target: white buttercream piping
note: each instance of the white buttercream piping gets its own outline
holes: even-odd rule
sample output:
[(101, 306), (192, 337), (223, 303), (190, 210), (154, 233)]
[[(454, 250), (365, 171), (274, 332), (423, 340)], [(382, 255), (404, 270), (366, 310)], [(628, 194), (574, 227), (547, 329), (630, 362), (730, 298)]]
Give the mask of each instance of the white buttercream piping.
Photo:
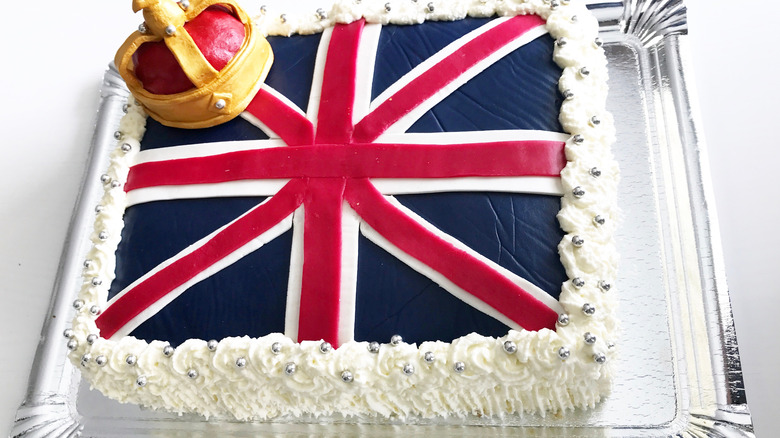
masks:
[[(187, 340), (168, 358), (163, 353), (164, 342), (147, 343), (128, 336), (117, 341), (98, 338), (92, 345), (86, 342), (87, 335), (98, 332), (90, 307), (104, 305), (114, 273), (114, 256), (121, 234), (126, 198), (123, 188), (107, 186), (96, 221), (80, 298), (85, 303), (73, 321), (74, 338), (79, 344), (69, 355), (89, 382), (111, 398), (175, 412), (194, 411), (206, 416), (230, 416), (240, 419), (264, 419), (291, 414), (384, 416), (501, 415), (518, 412), (564, 411), (578, 407), (594, 406), (608, 391), (614, 353), (606, 346), (616, 331), (614, 287), (607, 291), (599, 287), (600, 281), (614, 282), (617, 256), (612, 238), (616, 213), (617, 166), (608, 148), (614, 140), (614, 123), (605, 109), (607, 70), (603, 51), (594, 44), (599, 25), (580, 1), (573, 0), (552, 10), (549, 1), (473, 0), (439, 2), (432, 11), (425, 2), (390, 2), (391, 10), (386, 11), (386, 1), (338, 2), (322, 20), (312, 15), (287, 14), (284, 23), (270, 11), (260, 16), (258, 2), (247, 3), (248, 11), (254, 8), (260, 27), (268, 34), (310, 33), (363, 17), (370, 23), (419, 23), (426, 20), (452, 20), (470, 16), (537, 14), (547, 20), (546, 30), (561, 43), (556, 45), (554, 59), (564, 69), (559, 85), (562, 92), (573, 95), (562, 104), (560, 120), (565, 130), (575, 136), (567, 143), (566, 154), (569, 161), (561, 176), (562, 208), (558, 216), (566, 235), (558, 249), (570, 280), (563, 284), (560, 303), (569, 315), (569, 323), (554, 331), (513, 331), (498, 339), (472, 334), (449, 343), (425, 342), (418, 347), (408, 344), (382, 345), (378, 354), (370, 353), (366, 342), (350, 342), (324, 355), (318, 342), (295, 343), (280, 333), (257, 338), (228, 338), (220, 341), (215, 351), (209, 350), (205, 340)], [(132, 103), (119, 128), (123, 134), (106, 173), (115, 181), (124, 181), (143, 134), (146, 119), (140, 107)], [(509, 355), (503, 349), (504, 341), (514, 342), (517, 352)], [(344, 370), (351, 371), (354, 380), (347, 384), (340, 379)], [(593, 345), (583, 342), (586, 331), (597, 337)], [(606, 354), (606, 364), (595, 363), (594, 354)], [(562, 346), (571, 354), (564, 362), (558, 355)], [(406, 363), (415, 367), (412, 376), (402, 373)], [(296, 373), (287, 375), (285, 365), (296, 363)], [(596, 308), (590, 317), (581, 310), (587, 304)], [(589, 173), (595, 165), (602, 171), (598, 179)], [(460, 374), (452, 368), (459, 361), (466, 367)], [(599, 214), (607, 222), (599, 226), (592, 219)], [(98, 355), (108, 360), (102, 367), (94, 362)], [(133, 366), (126, 362), (128, 354), (138, 358)], [(579, 247), (572, 244), (575, 235), (585, 243)], [(429, 351), (436, 358), (431, 364), (424, 359)], [(81, 357), (88, 352), (93, 359), (82, 364)], [(238, 357), (247, 361), (244, 367), (235, 366)], [(139, 375), (146, 377), (144, 387), (137, 385)], [(581, 287), (574, 286), (574, 277), (585, 281)], [(122, 144), (130, 145), (129, 153), (122, 150)], [(279, 354), (271, 352), (274, 345), (279, 345)], [(590, 74), (582, 75), (581, 68), (586, 66)], [(595, 115), (601, 123), (591, 123)]]

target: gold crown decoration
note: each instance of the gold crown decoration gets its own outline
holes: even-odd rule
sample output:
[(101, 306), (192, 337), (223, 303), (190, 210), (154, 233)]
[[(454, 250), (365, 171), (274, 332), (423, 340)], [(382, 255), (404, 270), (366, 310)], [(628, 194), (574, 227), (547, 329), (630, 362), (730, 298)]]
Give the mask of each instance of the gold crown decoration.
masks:
[[(118, 51), (115, 58), (115, 64), (131, 92), (152, 118), (167, 126), (192, 129), (210, 127), (229, 121), (244, 111), (261, 86), (273, 62), (273, 54), (269, 44), (252, 23), (248, 15), (232, 0), (133, 0), (134, 13), (142, 9), (145, 22), (125, 42)], [(245, 34), (243, 44), (223, 69), (218, 71), (211, 65), (183, 25), (210, 7), (216, 5), (226, 7), (243, 24)], [(144, 43), (163, 41), (193, 85), (191, 89), (173, 94), (156, 94), (146, 90), (136, 75), (132, 56)]]

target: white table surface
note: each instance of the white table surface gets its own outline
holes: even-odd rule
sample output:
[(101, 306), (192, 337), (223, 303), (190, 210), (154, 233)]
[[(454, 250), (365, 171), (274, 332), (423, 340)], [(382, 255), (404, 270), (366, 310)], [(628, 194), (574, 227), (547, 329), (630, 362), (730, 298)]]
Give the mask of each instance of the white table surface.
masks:
[[(118, 47), (142, 19), (131, 14), (130, 0), (87, 0), (75, 2), (37, 0), (14, 3), (4, 14), (4, 22), (0, 29), (0, 54), (6, 58), (0, 65), (0, 130), (3, 158), (0, 162), (0, 331), (0, 375), (4, 390), (0, 392), (0, 435), (10, 430), (17, 406), (22, 401), (71, 214), (80, 185), (98, 104), (98, 90), (104, 69)], [(780, 220), (780, 188), (776, 181), (780, 159), (777, 111), (770, 109), (780, 103), (780, 89), (773, 77), (780, 71), (779, 38), (774, 23), (780, 15), (780, 3), (758, 0), (737, 8), (734, 2), (688, 0), (691, 42), (701, 120), (708, 149), (730, 290), (749, 402), (758, 436), (774, 436), (780, 425), (780, 378), (776, 372), (780, 358), (774, 337), (780, 330), (777, 308), (780, 303), (780, 234), (775, 226)]]

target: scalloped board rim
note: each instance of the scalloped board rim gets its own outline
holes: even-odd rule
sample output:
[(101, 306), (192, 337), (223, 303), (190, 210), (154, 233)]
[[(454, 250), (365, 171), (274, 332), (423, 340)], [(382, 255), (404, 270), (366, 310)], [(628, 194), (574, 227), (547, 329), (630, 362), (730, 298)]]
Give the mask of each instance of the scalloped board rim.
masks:
[[(171, 352), (164, 341), (145, 342), (128, 336), (116, 342), (96, 336), (95, 318), (106, 301), (108, 283), (113, 278), (114, 254), (118, 243), (126, 197), (121, 185), (107, 184), (91, 239), (94, 245), (88, 257), (83, 286), (75, 306), (78, 312), (67, 338), (70, 357), (94, 387), (113, 399), (176, 412), (196, 412), (207, 417), (232, 417), (242, 420), (271, 418), (287, 414), (385, 416), (461, 416), (466, 414), (499, 415), (516, 412), (558, 412), (580, 407), (593, 407), (609, 390), (613, 351), (611, 342), (616, 330), (614, 289), (616, 257), (612, 234), (617, 216), (616, 198), (617, 168), (609, 150), (615, 134), (612, 119), (606, 111), (606, 60), (597, 38), (598, 24), (581, 2), (495, 1), (454, 2), (431, 8), (415, 1), (388, 11), (384, 2), (364, 1), (360, 3), (340, 2), (320, 20), (287, 18), (285, 23), (259, 24), (266, 33), (312, 33), (336, 22), (347, 23), (363, 16), (368, 22), (418, 23), (427, 19), (450, 20), (471, 16), (536, 14), (547, 20), (546, 29), (557, 40), (554, 59), (564, 70), (558, 86), (566, 99), (561, 108), (561, 124), (571, 136), (565, 148), (568, 163), (561, 175), (564, 196), (559, 220), (566, 235), (558, 248), (569, 279), (563, 286), (560, 302), (566, 312), (560, 317), (557, 330), (511, 331), (499, 340), (472, 334), (451, 342), (425, 342), (418, 346), (402, 343), (380, 348), (379, 354), (370, 353), (371, 343), (349, 342), (323, 356), (320, 342), (297, 342), (276, 333), (260, 338), (226, 338), (215, 344), (204, 340), (189, 340)], [(113, 153), (107, 174), (112, 181), (125, 181), (144, 132), (145, 116), (139, 105), (131, 104), (119, 127), (122, 137)], [(427, 364), (431, 352), (437, 365), (408, 377), (401, 372), (407, 363)], [(376, 367), (388, 370), (370, 382), (358, 378)], [(309, 362), (316, 357), (316, 364), (308, 369), (299, 366), (290, 373), (290, 365)], [(441, 394), (451, 394), (451, 399), (442, 401)], [(175, 385), (180, 391), (166, 391)]]

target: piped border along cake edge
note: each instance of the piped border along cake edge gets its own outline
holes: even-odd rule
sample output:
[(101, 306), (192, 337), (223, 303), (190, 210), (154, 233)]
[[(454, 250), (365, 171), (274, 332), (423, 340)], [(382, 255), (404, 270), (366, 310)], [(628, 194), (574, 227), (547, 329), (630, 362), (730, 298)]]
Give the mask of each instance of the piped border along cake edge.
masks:
[(606, 59), (598, 37), (598, 24), (580, 1), (547, 1), (477, 0), (440, 3), (364, 1), (339, 1), (329, 13), (274, 16), (260, 10), (259, 25), (266, 34), (314, 33), (334, 24), (362, 18), (377, 23), (417, 23), (427, 20), (453, 20), (469, 16), (536, 14), (547, 20), (547, 30), (555, 40), (554, 60), (564, 70), (558, 85), (564, 97), (559, 121), (571, 137), (566, 146), (568, 164), (560, 176), (564, 192), (559, 220), (566, 235), (558, 247), (569, 280), (563, 284), (560, 302), (567, 312), (559, 317), (557, 331), (512, 331), (498, 339), (471, 334), (451, 342), (424, 342), (418, 346), (402, 343), (377, 346), (353, 341), (324, 354), (320, 342), (295, 342), (278, 333), (258, 338), (226, 338), (218, 342), (190, 339), (175, 349), (160, 341), (148, 342), (129, 337), (116, 341), (101, 338), (94, 321), (105, 301), (115, 265), (114, 254), (120, 240), (125, 199), (122, 185), (142, 139), (146, 117), (141, 107), (131, 101), (119, 126), (119, 139), (104, 180), (106, 190), (98, 210), (81, 291), (74, 305), (77, 313), (68, 336), (69, 356), (92, 386), (113, 399), (176, 412), (196, 412), (204, 416), (231, 417), (242, 420), (266, 419), (288, 414), (433, 417), (471, 414), (496, 416), (516, 412), (555, 412), (594, 405), (609, 391), (616, 330), (614, 281), (617, 257), (612, 235), (617, 217), (616, 192), (618, 169), (609, 149), (615, 138), (612, 118), (606, 111)]

